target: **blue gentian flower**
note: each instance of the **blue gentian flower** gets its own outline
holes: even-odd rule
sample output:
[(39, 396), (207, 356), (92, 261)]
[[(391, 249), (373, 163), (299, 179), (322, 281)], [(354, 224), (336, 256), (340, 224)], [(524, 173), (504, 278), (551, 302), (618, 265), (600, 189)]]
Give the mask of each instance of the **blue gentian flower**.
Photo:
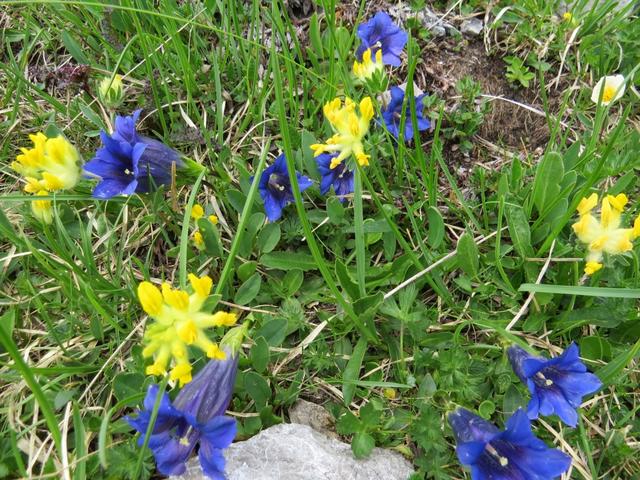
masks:
[(516, 374), (527, 386), (532, 395), (527, 410), (528, 417), (535, 420), (539, 414), (546, 416), (555, 414), (566, 424), (572, 427), (576, 426), (578, 419), (577, 409), (581, 405), (583, 396), (593, 393), (602, 387), (602, 383), (596, 375), (589, 373), (579, 357), (579, 350), (576, 344), (572, 343), (560, 356), (550, 359), (535, 356), (530, 354), (519, 346), (513, 345), (508, 350), (508, 356), (513, 369)]
[(395, 66), (401, 66), (400, 55), (408, 39), (407, 33), (395, 24), (387, 13), (379, 12), (371, 19), (358, 27), (358, 35), (362, 42), (356, 53), (358, 60), (362, 60), (362, 55), (367, 49), (371, 49), (374, 56), (380, 48), (382, 51), (382, 60), (384, 64)]
[[(263, 172), (260, 178), (258, 187), (264, 203), (265, 211), (269, 220), (273, 222), (279, 219), (285, 206), (294, 201), (294, 198), (291, 184), (289, 180), (285, 155), (281, 154), (272, 165), (266, 168)], [(300, 193), (313, 185), (312, 180), (296, 172)], [(252, 176), (251, 181), (254, 181)]]
[(84, 170), (93, 176), (100, 177), (100, 181), (93, 191), (93, 197), (107, 199), (117, 195), (129, 195), (135, 193), (144, 193), (149, 191), (153, 185), (165, 185), (171, 183), (171, 172), (172, 164), (176, 163), (176, 168), (182, 168), (184, 164), (178, 153), (161, 142), (157, 140), (138, 135), (135, 125), (142, 110), (136, 110), (133, 115), (125, 117), (116, 116), (115, 123), (115, 130), (111, 136), (102, 130), (100, 134), (104, 146), (97, 151), (95, 157), (84, 165)]
[[(393, 86), (390, 90), (391, 98), (385, 110), (382, 111), (382, 118), (389, 132), (397, 139), (399, 138), (401, 127), (400, 123), (405, 93), (401, 88)], [(416, 116), (418, 131), (423, 131), (429, 129), (431, 125), (430, 120), (424, 117), (424, 109), (423, 100), (427, 94), (422, 94), (415, 98), (415, 102)], [(404, 134), (405, 142), (410, 140), (414, 137), (413, 125), (409, 106), (407, 106), (405, 112)]]
[(320, 185), (320, 191), (323, 196), (330, 190), (332, 185), (341, 202), (346, 200), (344, 196), (354, 192), (354, 172), (348, 169), (345, 162), (341, 162), (334, 169), (330, 168), (331, 162), (339, 154), (320, 154), (316, 159), (318, 169), (322, 177)]
[[(199, 445), (199, 459), (203, 471), (208, 478), (215, 480), (225, 480), (224, 471), (225, 461), (222, 451), (231, 444), (236, 434), (236, 420), (224, 415), (232, 396), (237, 369), (238, 358), (227, 351), (227, 360), (211, 360), (178, 394), (172, 404), (167, 393), (163, 394), (155, 423), (148, 445), (152, 451), (159, 471), (165, 475), (182, 475), (186, 470), (186, 462), (197, 445)], [(142, 434), (137, 444), (142, 445), (159, 389), (157, 385), (150, 385), (144, 403), (144, 409), (139, 411), (136, 418), (125, 417), (128, 423)]]
[(495, 425), (464, 409), (459, 409), (447, 416), (457, 442), (456, 453), (461, 463), (471, 467), (471, 480), (552, 480), (570, 468), (571, 458), (557, 449), (550, 448), (532, 433), (529, 419), (521, 408), (508, 420), (504, 431), (500, 431)]

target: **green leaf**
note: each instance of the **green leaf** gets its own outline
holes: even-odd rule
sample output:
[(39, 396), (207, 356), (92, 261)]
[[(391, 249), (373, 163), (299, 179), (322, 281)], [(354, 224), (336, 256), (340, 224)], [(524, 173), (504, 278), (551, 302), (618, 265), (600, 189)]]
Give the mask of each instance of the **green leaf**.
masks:
[(467, 231), (458, 239), (456, 258), (461, 269), (471, 277), (476, 277), (478, 273), (479, 263), (479, 254), (477, 246), (472, 236)]
[(261, 230), (258, 236), (257, 241), (257, 246), (260, 251), (264, 253), (271, 252), (277, 245), (280, 240), (281, 236), (281, 229), (279, 223), (269, 223)]
[(79, 63), (88, 65), (91, 63), (84, 53), (82, 49), (78, 43), (68, 32), (63, 30), (61, 36), (63, 42), (67, 50), (75, 60)]
[(288, 325), (286, 318), (273, 318), (256, 331), (254, 337), (257, 338), (261, 336), (264, 337), (268, 344), (273, 347), (281, 345), (285, 338)]
[(291, 297), (298, 291), (302, 284), (304, 279), (303, 271), (296, 269), (294, 269), (287, 272), (282, 280), (282, 285), (284, 297)]
[(344, 435), (350, 435), (363, 430), (363, 426), (361, 421), (350, 411), (347, 410), (343, 415), (339, 417), (336, 423), (336, 429), (339, 434)]
[(515, 249), (522, 259), (534, 257), (533, 249), (531, 243), (531, 235), (529, 223), (521, 206), (507, 203), (509, 204), (505, 204), (505, 213), (507, 220), (510, 236)]
[(7, 336), (11, 338), (12, 336), (15, 324), (15, 320), (17, 309), (8, 309), (0, 318), (0, 328), (2, 328)]
[(617, 381), (619, 376), (624, 369), (640, 352), (640, 339), (633, 346), (632, 348), (626, 350), (617, 356), (609, 363), (595, 372), (605, 386), (611, 385)]
[(478, 409), (479, 415), (486, 419), (490, 419), (492, 415), (495, 411), (495, 404), (490, 400), (485, 400), (479, 405)]
[(250, 371), (244, 374), (244, 385), (245, 389), (249, 395), (254, 401), (256, 405), (256, 410), (259, 411), (266, 406), (271, 396), (271, 389), (267, 381), (264, 377), (253, 371)]
[(256, 271), (257, 267), (257, 261), (249, 261), (239, 266), (236, 270), (236, 274), (239, 280), (243, 282), (250, 278)]
[(309, 21), (309, 37), (310, 43), (317, 57), (321, 60), (324, 56), (324, 50), (321, 37), (320, 30), (320, 25), (318, 19), (317, 13), (314, 12)]
[(640, 289), (617, 288), (599, 287), (576, 286), (560, 285), (534, 284), (521, 284), (518, 290), (529, 292), (558, 294), (582, 296), (589, 296), (611, 298), (640, 298)]
[(351, 446), (354, 456), (358, 459), (366, 458), (371, 452), (375, 446), (375, 441), (373, 437), (369, 434), (365, 432), (359, 432), (354, 435)]
[(335, 266), (335, 270), (337, 279), (345, 292), (354, 300), (360, 299), (360, 295), (357, 283), (354, 280), (349, 273), (347, 268), (343, 262), (336, 258)]
[(606, 361), (610, 359), (611, 355), (611, 344), (604, 338), (596, 336), (588, 336), (580, 339), (578, 343), (580, 347), (580, 355), (585, 358), (593, 361), (598, 360), (602, 360)]
[(513, 384), (508, 387), (503, 398), (503, 414), (507, 417), (511, 416), (518, 408), (522, 408), (527, 404), (527, 400)]
[(234, 298), (234, 303), (241, 305), (246, 305), (252, 301), (256, 297), (259, 292), (261, 285), (261, 278), (260, 273), (255, 273), (245, 282), (238, 289)]
[(345, 213), (345, 208), (337, 197), (333, 196), (328, 198), (326, 204), (326, 208), (327, 214), (331, 223), (336, 225), (341, 224), (344, 219)]
[(140, 393), (145, 379), (144, 375), (140, 373), (132, 373), (124, 372), (116, 375), (113, 381), (113, 389), (115, 397), (119, 401)]
[(344, 404), (348, 406), (351, 402), (355, 393), (356, 386), (353, 382), (359, 379), (359, 374), (364, 356), (368, 346), (368, 340), (364, 337), (360, 337), (356, 345), (344, 371), (343, 376), (344, 383), (342, 389), (344, 401)]
[(216, 226), (212, 222), (205, 218), (203, 218), (198, 220), (198, 227), (201, 234), (202, 234), (205, 246), (205, 250), (208, 255), (218, 258), (223, 256), (224, 254), (219, 232)]
[(541, 216), (545, 211), (553, 202), (557, 200), (561, 190), (560, 184), (564, 176), (564, 165), (563, 160), (560, 154), (556, 152), (548, 152), (542, 159), (537, 168), (534, 180), (532, 198), (538, 212)]
[(444, 238), (445, 228), (444, 221), (439, 210), (432, 206), (427, 208), (426, 212), (428, 224), (428, 233), (427, 240), (429, 244), (433, 249), (437, 249), (441, 244)]
[(269, 346), (267, 342), (264, 337), (259, 337), (251, 349), (250, 356), (251, 363), (254, 369), (259, 373), (265, 372), (269, 362)]
[(265, 254), (260, 257), (260, 263), (266, 267), (275, 269), (284, 270), (298, 269), (304, 271), (316, 270), (317, 268), (316, 262), (310, 254), (299, 252), (279, 251)]

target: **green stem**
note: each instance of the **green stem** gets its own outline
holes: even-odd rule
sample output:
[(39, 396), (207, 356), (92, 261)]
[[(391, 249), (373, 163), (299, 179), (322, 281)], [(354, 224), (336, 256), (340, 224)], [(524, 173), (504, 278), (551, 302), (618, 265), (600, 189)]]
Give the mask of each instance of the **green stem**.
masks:
[(357, 164), (354, 174), (354, 225), (355, 235), (356, 257), (356, 269), (358, 286), (361, 297), (365, 297), (366, 293), (365, 274), (366, 270), (365, 243), (363, 223), (362, 181), (362, 168)]
[(213, 294), (220, 294), (224, 288), (235, 262), (235, 258), (241, 242), (246, 225), (250, 217), (258, 189), (259, 182), (266, 163), (266, 159), (270, 146), (269, 139), (264, 147), (257, 167), (255, 171), (254, 179), (251, 185), (240, 219), (228, 256)]
[(148, 446), (149, 441), (155, 425), (160, 405), (169, 379), (167, 374), (160, 383), (158, 391), (151, 414), (150, 420), (145, 433), (143, 444), (138, 457), (134, 474), (131, 478), (140, 478), (146, 449)]

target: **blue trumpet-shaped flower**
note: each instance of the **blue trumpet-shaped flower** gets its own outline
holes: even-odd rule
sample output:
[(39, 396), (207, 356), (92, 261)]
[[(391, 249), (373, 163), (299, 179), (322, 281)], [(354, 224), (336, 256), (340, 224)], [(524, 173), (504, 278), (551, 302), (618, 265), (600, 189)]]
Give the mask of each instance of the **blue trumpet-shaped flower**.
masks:
[(361, 40), (361, 44), (356, 53), (358, 60), (362, 60), (363, 53), (370, 48), (374, 57), (378, 50), (382, 50), (382, 60), (384, 64), (395, 66), (401, 66), (400, 55), (407, 41), (408, 37), (407, 33), (395, 24), (387, 13), (382, 12), (378, 12), (373, 18), (358, 27), (358, 35)]
[[(208, 478), (215, 480), (225, 480), (224, 471), (225, 461), (222, 451), (231, 444), (236, 434), (236, 420), (224, 415), (231, 398), (237, 370), (238, 358), (227, 351), (227, 360), (211, 360), (178, 394), (172, 404), (166, 392), (161, 398), (157, 416), (148, 444), (153, 453), (159, 471), (165, 475), (180, 475), (186, 471), (186, 462), (196, 446), (199, 446), (199, 459), (203, 471)], [(138, 444), (142, 446), (159, 390), (157, 385), (150, 385), (144, 403), (144, 407), (135, 418), (126, 417), (127, 422), (141, 434)]]
[(527, 410), (528, 418), (535, 419), (540, 414), (546, 416), (556, 414), (564, 423), (575, 428), (578, 420), (577, 410), (582, 402), (583, 396), (590, 394), (600, 389), (602, 384), (597, 376), (587, 371), (586, 367), (579, 358), (579, 350), (576, 344), (572, 343), (560, 356), (550, 359), (535, 356), (530, 354), (519, 346), (514, 345), (509, 348), (507, 353), (514, 372), (528, 388), (532, 395)]
[[(402, 108), (405, 97), (405, 93), (401, 88), (393, 86), (390, 90), (391, 98), (385, 110), (382, 111), (382, 118), (388, 130), (396, 139), (399, 138), (401, 127)], [(427, 94), (422, 94), (415, 98), (415, 104), (417, 125), (418, 131), (423, 131), (429, 129), (431, 125), (430, 120), (424, 117), (424, 109), (423, 100)], [(411, 140), (414, 135), (413, 125), (409, 105), (405, 110), (404, 135), (405, 141)]]
[(185, 165), (177, 152), (157, 140), (138, 135), (136, 128), (136, 123), (141, 111), (137, 109), (132, 115), (127, 117), (117, 116), (115, 120), (115, 130), (111, 135), (101, 131), (102, 148), (98, 149), (94, 158), (84, 165), (84, 170), (93, 176), (99, 177), (100, 181), (93, 191), (93, 197), (107, 199), (117, 195), (129, 195), (135, 193), (144, 193), (149, 191), (153, 185), (165, 185), (171, 183), (171, 170), (174, 163), (179, 170)]
[[(294, 201), (292, 186), (289, 179), (285, 155), (281, 154), (274, 163), (265, 169), (260, 177), (258, 186), (268, 219), (273, 222), (279, 219), (285, 206)], [(296, 171), (298, 185), (301, 193), (314, 184), (312, 180)]]
[(344, 196), (354, 192), (354, 172), (348, 169), (345, 162), (340, 163), (332, 169), (331, 166), (332, 160), (339, 155), (337, 154), (320, 154), (316, 159), (318, 169), (322, 177), (320, 185), (320, 192), (324, 195), (329, 191), (332, 185), (336, 194), (341, 202), (345, 201)]
[(495, 425), (464, 409), (459, 409), (447, 416), (457, 442), (456, 453), (461, 463), (470, 467), (472, 480), (550, 480), (559, 476), (570, 467), (571, 461), (569, 457), (557, 449), (548, 448), (545, 443), (536, 437), (531, 430), (530, 421), (525, 413), (520, 409), (508, 420), (504, 431), (500, 431)]

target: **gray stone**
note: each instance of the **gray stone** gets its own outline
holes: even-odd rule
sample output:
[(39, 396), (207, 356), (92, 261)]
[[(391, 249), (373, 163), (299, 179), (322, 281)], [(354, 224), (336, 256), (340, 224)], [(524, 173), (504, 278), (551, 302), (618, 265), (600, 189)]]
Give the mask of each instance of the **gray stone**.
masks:
[(387, 10), (390, 16), (400, 25), (404, 24), (408, 18), (415, 18), (423, 24), (425, 28), (431, 32), (435, 37), (442, 37), (448, 34), (450, 35), (456, 32), (455, 27), (441, 18), (440, 16), (427, 7), (417, 12), (416, 13), (408, 2), (399, 2), (394, 5), (390, 6)]
[(461, 32), (467, 35), (478, 36), (482, 31), (484, 26), (483, 21), (477, 18), (472, 18), (466, 20), (462, 22), (461, 27)]
[(299, 398), (294, 405), (289, 410), (289, 418), (291, 423), (305, 425), (309, 426), (315, 430), (331, 437), (337, 438), (335, 431), (335, 420), (331, 414), (323, 407), (314, 403)]
[[(234, 443), (224, 452), (227, 461), (226, 470), (228, 480), (406, 480), (413, 472), (411, 465), (404, 457), (393, 451), (376, 448), (367, 459), (355, 460), (349, 445), (316, 432), (310, 426), (294, 424), (281, 424), (270, 427), (246, 441)], [(184, 480), (202, 480), (207, 479), (201, 471), (197, 457), (190, 459), (185, 475), (174, 478)]]

